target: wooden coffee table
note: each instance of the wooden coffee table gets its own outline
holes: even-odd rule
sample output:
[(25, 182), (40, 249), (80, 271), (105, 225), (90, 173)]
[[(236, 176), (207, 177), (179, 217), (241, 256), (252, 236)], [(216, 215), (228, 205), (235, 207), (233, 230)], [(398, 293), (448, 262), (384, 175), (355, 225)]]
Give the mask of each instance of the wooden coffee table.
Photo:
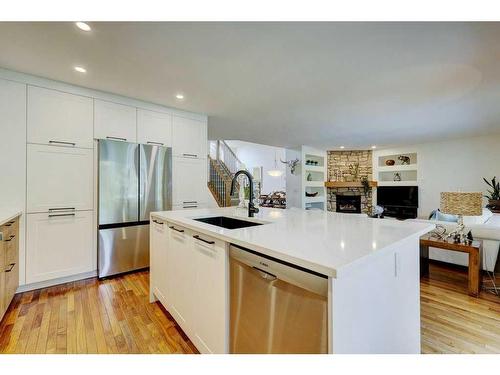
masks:
[(429, 247), (440, 249), (449, 250), (468, 253), (469, 264), (468, 267), (468, 291), (469, 295), (477, 297), (479, 294), (481, 283), (482, 245), (483, 247), (482, 240), (475, 240), (467, 244), (456, 243), (451, 240), (439, 240), (435, 238), (430, 238), (429, 235), (425, 235), (420, 238), (420, 272), (421, 276), (429, 274)]

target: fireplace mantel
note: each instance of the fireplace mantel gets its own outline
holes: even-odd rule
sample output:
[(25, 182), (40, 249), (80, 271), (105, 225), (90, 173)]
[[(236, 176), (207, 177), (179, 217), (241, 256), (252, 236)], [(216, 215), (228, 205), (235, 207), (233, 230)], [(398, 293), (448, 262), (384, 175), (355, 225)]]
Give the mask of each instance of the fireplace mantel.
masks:
[[(328, 181), (326, 182), (325, 183), (325, 187), (330, 188), (354, 188), (352, 187), (362, 188), (363, 186), (362, 182), (360, 181), (354, 181), (350, 182), (344, 181)], [(369, 181), (369, 186), (372, 187), (377, 187), (377, 181)]]

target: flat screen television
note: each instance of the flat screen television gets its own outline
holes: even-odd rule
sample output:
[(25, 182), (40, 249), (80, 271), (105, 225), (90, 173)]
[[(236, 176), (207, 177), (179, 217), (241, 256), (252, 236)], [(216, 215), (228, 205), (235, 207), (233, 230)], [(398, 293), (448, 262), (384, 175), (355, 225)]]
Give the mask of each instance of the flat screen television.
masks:
[(418, 186), (388, 186), (386, 187), (377, 187), (377, 204), (384, 207), (397, 207), (418, 208)]

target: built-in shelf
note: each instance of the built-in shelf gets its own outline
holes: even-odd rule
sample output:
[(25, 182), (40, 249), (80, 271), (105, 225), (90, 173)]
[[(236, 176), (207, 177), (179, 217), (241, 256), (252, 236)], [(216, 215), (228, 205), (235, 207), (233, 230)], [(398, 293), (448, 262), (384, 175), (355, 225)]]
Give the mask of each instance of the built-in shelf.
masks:
[(318, 196), (314, 197), (305, 197), (305, 201), (306, 203), (323, 202), (325, 201), (325, 197), (323, 196)]
[[(328, 188), (346, 188), (353, 187), (362, 188), (363, 186), (362, 182), (360, 181), (347, 182), (345, 181), (328, 181), (324, 183), (324, 186)], [(372, 187), (377, 187), (377, 181), (369, 181), (369, 186)]]
[(418, 185), (417, 181), (413, 180), (406, 180), (404, 181), (378, 181), (378, 186), (416, 186)]
[(391, 172), (410, 171), (417, 171), (417, 164), (411, 164), (409, 165), (402, 165), (386, 166), (382, 166), (378, 167), (378, 171), (381, 172)]
[[(397, 154), (393, 153), (389, 154), (379, 154), (374, 165), (374, 175), (378, 181), (378, 186), (418, 186), (418, 156), (416, 152), (407, 152), (405, 153)], [(386, 162), (390, 160), (394, 161), (394, 165), (387, 165)], [(400, 157), (405, 157), (409, 160), (400, 160)], [(394, 181), (394, 179), (398, 179), (401, 181)], [(403, 164), (404, 161), (410, 164)]]
[(324, 166), (323, 166), (305, 165), (304, 167), (307, 172), (317, 172), (324, 173)]
[(325, 183), (324, 181), (305, 181), (304, 186), (307, 187), (323, 187)]

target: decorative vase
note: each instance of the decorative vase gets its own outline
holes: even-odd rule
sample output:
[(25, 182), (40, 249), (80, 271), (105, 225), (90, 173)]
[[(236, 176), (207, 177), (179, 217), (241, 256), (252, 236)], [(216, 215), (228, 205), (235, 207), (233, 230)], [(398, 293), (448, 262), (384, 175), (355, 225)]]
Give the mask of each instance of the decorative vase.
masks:
[(394, 166), (395, 164), (395, 160), (391, 159), (389, 159), (385, 161), (385, 164), (388, 166)]
[(394, 174), (393, 180), (396, 182), (397, 182), (401, 181), (401, 177), (400, 173), (397, 172), (395, 173)]

